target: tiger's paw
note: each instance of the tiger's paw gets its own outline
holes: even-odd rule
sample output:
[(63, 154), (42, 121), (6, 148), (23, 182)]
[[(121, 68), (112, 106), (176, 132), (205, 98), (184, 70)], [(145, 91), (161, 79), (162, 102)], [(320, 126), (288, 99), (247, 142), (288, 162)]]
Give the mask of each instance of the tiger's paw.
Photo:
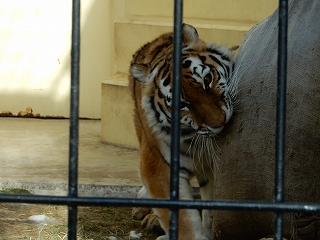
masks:
[(151, 213), (152, 209), (150, 208), (148, 208), (136, 207), (132, 209), (132, 217), (137, 220), (141, 220), (145, 218), (147, 215)]
[(160, 236), (155, 240), (169, 240), (169, 237), (166, 235), (162, 235), (164, 236)]
[(148, 214), (143, 220), (141, 224), (143, 228), (149, 232), (159, 234), (164, 234), (164, 230), (162, 229), (159, 221), (156, 215), (154, 213), (152, 214)]
[[(132, 214), (133, 218), (137, 220), (141, 220), (145, 218), (148, 214), (152, 213), (152, 209), (150, 208), (136, 207), (132, 209)], [(139, 191), (137, 194), (136, 198), (149, 198), (149, 196), (146, 188), (143, 186)]]

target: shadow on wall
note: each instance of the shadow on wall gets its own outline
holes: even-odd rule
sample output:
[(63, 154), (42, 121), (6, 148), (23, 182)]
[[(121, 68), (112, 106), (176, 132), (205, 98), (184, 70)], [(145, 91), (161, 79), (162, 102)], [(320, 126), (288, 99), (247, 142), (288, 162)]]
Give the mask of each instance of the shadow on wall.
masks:
[[(72, 5), (70, 1), (58, 0), (50, 0), (46, 1), (36, 0), (31, 5), (29, 1), (16, 0), (11, 3), (0, 1), (0, 104), (0, 113), (9, 111), (16, 115), (20, 112), (26, 112), (27, 107), (32, 108), (34, 113), (38, 113), (42, 116), (49, 115), (55, 115), (69, 117), (70, 85), (70, 68), (71, 58), (70, 54), (71, 42), (71, 21)], [(111, 74), (110, 53), (112, 48), (111, 43), (111, 12), (110, 1), (86, 0), (81, 7), (81, 56), (80, 85), (80, 117), (100, 118), (100, 92), (101, 82)]]

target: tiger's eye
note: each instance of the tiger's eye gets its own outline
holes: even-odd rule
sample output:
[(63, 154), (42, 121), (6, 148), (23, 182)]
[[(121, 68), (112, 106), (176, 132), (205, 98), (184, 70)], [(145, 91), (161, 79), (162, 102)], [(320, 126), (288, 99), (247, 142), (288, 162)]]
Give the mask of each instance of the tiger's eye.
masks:
[(180, 108), (181, 110), (185, 110), (190, 109), (190, 104), (182, 101), (180, 103)]
[(209, 73), (204, 77), (204, 81), (205, 85), (209, 85), (211, 83), (212, 79), (212, 75)]

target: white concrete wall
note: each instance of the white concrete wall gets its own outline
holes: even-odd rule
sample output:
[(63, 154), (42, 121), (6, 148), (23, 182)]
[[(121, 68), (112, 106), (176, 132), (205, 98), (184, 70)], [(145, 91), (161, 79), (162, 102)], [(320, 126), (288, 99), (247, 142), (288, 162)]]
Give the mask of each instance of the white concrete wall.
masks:
[[(70, 68), (71, 28), (71, 7), (72, 1), (60, 0), (16, 0), (12, 1), (0, 0), (0, 111), (11, 111), (14, 115), (30, 106), (36, 114), (69, 116), (70, 82)], [(80, 117), (100, 118), (101, 110), (101, 82), (111, 74), (112, 28), (111, 0), (84, 0), (81, 6), (81, 60), (80, 83)]]

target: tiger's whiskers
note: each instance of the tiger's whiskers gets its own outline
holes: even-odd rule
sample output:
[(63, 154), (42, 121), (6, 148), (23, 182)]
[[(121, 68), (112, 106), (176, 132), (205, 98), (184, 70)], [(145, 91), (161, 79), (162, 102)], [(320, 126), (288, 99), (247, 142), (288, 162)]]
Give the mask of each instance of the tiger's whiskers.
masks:
[(193, 161), (194, 166), (194, 170), (201, 175), (203, 175), (210, 183), (215, 179), (211, 179), (208, 173), (210, 171), (215, 178), (216, 173), (220, 171), (218, 163), (220, 160), (216, 152), (219, 148), (215, 140), (215, 137), (210, 137), (204, 136), (200, 134), (197, 134), (193, 136), (191, 143), (187, 152), (189, 153)]

